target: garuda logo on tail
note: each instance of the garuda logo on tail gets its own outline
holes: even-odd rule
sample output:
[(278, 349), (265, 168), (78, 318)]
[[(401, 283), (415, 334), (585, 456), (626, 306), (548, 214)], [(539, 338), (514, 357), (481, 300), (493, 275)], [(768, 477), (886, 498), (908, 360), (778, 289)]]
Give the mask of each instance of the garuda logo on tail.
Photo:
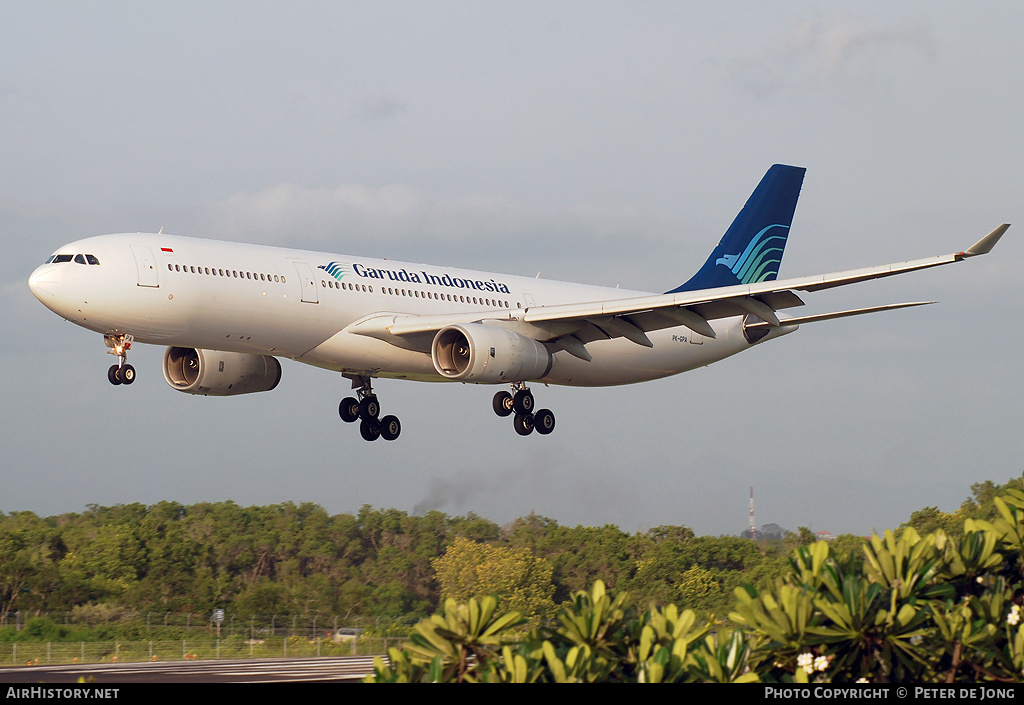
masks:
[(788, 230), (790, 226), (779, 224), (773, 224), (762, 229), (750, 242), (742, 253), (724, 255), (716, 260), (716, 265), (722, 265), (730, 269), (740, 282), (744, 284), (761, 282), (777, 277), (786, 242), (786, 234), (768, 234), (773, 228)]

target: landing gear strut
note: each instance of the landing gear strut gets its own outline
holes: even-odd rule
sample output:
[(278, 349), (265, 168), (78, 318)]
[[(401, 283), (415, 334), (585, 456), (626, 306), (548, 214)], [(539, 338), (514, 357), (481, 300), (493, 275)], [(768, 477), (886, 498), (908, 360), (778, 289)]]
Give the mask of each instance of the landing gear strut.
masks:
[(549, 409), (542, 409), (534, 413), (535, 403), (532, 392), (521, 382), (511, 384), (513, 393), (505, 391), (500, 391), (493, 396), (492, 407), (497, 416), (505, 417), (514, 414), (514, 428), (519, 435), (526, 436), (535, 430), (542, 435), (550, 434), (554, 430), (555, 422), (554, 414)]
[(135, 368), (131, 365), (126, 363), (127, 352), (131, 347), (134, 337), (130, 335), (124, 335), (104, 334), (104, 341), (107, 347), (112, 349), (107, 352), (118, 357), (118, 363), (109, 367), (107, 375), (110, 384), (119, 385), (123, 384), (128, 385), (135, 381), (136, 373)]
[(344, 375), (352, 380), (352, 386), (356, 391), (357, 397), (347, 397), (340, 402), (339, 409), (339, 416), (347, 423), (353, 423), (359, 420), (359, 428), (360, 434), (364, 440), (373, 441), (381, 437), (388, 441), (396, 440), (402, 431), (399, 419), (391, 414), (379, 419), (380, 406), (376, 396), (372, 390), (370, 377)]

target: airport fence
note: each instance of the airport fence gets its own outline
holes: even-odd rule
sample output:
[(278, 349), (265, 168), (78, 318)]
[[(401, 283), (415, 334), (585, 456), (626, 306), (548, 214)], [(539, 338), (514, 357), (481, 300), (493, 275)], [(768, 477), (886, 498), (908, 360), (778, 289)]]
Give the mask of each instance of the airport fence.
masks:
[[(335, 641), (360, 636), (402, 636), (410, 634), (420, 617), (397, 619), (355, 617), (335, 615), (256, 615), (234, 614), (218, 610), (211, 613), (161, 612), (141, 612), (123, 609), (102, 609), (105, 605), (66, 612), (0, 612), (0, 642), (10, 640), (97, 640), (95, 635), (78, 635), (87, 632), (110, 634), (105, 639), (122, 638), (129, 640), (176, 640), (181, 638), (196, 639), (203, 633), (210, 639), (242, 636), (252, 639), (303, 636), (309, 639), (322, 638)], [(11, 638), (16, 633), (19, 638)]]
[(166, 661), (260, 658), (296, 658), (326, 656), (362, 656), (386, 654), (388, 647), (402, 647), (403, 637), (359, 637), (346, 642), (318, 638), (311, 640), (300, 637), (275, 637), (260, 639), (203, 639), (172, 641), (136, 641), (22, 642), (0, 643), (0, 667), (9, 666)]
[(411, 632), (415, 620), (402, 621), (317, 615), (241, 615), (226, 613), (143, 613), (127, 610), (77, 610), (63, 613), (25, 613), (11, 612), (0, 614), (0, 665), (125, 662), (197, 659), (335, 656), (360, 656), (386, 654), (388, 648), (401, 645)]

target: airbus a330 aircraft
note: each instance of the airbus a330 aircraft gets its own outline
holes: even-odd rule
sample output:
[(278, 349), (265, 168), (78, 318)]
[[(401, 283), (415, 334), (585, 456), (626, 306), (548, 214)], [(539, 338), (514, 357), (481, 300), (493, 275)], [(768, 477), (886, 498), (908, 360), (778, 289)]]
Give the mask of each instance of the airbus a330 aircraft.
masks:
[(376, 377), (512, 385), (494, 396), (493, 409), (500, 416), (513, 415), (516, 432), (550, 434), (556, 421), (550, 409), (535, 410), (529, 383), (589, 386), (621, 385), (665, 377), (710, 364), (796, 330), (800, 324), (930, 303), (914, 302), (795, 317), (776, 313), (804, 304), (795, 292), (815, 291), (950, 263), (989, 252), (1009, 226), (1002, 224), (967, 250), (943, 256), (829, 274), (776, 280), (804, 175), (804, 168), (776, 165), (770, 168), (706, 262), (692, 278), (662, 295), (385, 260), (155, 234), (115, 234), (88, 238), (62, 246), (30, 276), (29, 287), (42, 303), (63, 318), (101, 334), (118, 361), (107, 373), (111, 384), (132, 384), (136, 370), (125, 361), (134, 342), (168, 345), (163, 358), (163, 374), (170, 387), (191, 394), (223, 396), (273, 390), (282, 376), (278, 356), (343, 373), (357, 392), (340, 402), (340, 415), (345, 422), (358, 422), (363, 439), (396, 439), (402, 427), (395, 415), (379, 416), (380, 407), (370, 383)]

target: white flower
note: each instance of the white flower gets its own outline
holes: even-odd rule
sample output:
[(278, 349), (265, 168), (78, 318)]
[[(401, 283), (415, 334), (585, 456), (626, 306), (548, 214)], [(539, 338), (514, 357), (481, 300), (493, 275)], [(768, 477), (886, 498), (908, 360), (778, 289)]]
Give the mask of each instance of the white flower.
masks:
[(1017, 605), (1013, 605), (1006, 619), (1007, 623), (1012, 626), (1016, 626), (1020, 620), (1020, 607)]
[(869, 682), (867, 678), (866, 677), (862, 677), (858, 679), (857, 679), (856, 683), (863, 684), (865, 684)]
[(809, 652), (798, 655), (797, 665), (810, 675), (814, 670), (813, 662), (814, 664), (814, 656)]
[(815, 670), (820, 671), (824, 671), (827, 669), (829, 660), (826, 656), (822, 655), (817, 657), (814, 661), (814, 666)]

